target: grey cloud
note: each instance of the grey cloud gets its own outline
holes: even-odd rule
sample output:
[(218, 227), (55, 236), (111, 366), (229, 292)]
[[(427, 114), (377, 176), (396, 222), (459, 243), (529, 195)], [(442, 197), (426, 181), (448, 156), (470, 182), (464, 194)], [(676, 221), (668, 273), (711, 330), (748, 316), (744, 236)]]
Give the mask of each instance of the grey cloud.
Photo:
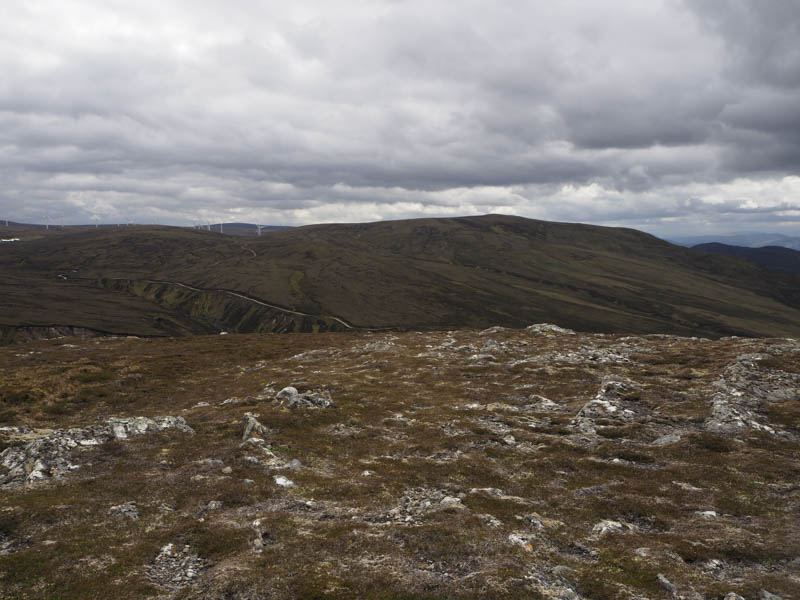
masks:
[[(665, 219), (696, 211), (728, 217), (724, 204), (685, 203), (669, 196), (682, 186), (771, 178), (775, 188), (800, 165), (797, 10), (794, 2), (572, 2), (560, 3), (412, 2), (262, 3), (193, 1), (116, 3), (33, 1), (6, 10), (0, 30), (0, 177), (8, 183), (0, 195), (1, 211), (30, 217), (58, 211), (84, 222), (92, 212), (170, 216), (176, 222), (199, 213), (285, 220), (326, 218), (339, 209), (340, 220), (497, 207), (544, 218)], [(626, 196), (624, 202), (575, 195), (566, 210), (538, 198), (560, 188), (581, 190), (593, 183)], [(496, 189), (497, 201), (486, 198), (486, 187)]]

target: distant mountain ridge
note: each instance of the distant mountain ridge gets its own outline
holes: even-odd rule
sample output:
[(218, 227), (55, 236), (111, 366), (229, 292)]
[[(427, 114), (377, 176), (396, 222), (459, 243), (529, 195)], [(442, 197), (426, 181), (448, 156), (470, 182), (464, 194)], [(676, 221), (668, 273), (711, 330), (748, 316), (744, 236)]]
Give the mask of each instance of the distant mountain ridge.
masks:
[(687, 247), (693, 247), (700, 244), (717, 243), (733, 246), (755, 248), (769, 246), (777, 246), (784, 247), (796, 250), (800, 250), (800, 236), (790, 236), (774, 233), (740, 233), (742, 234), (690, 236), (667, 238), (670, 242)]
[(780, 246), (769, 246), (757, 248), (751, 248), (714, 243), (700, 244), (692, 247), (693, 250), (726, 255), (749, 260), (767, 269), (789, 273), (800, 274), (800, 251)]

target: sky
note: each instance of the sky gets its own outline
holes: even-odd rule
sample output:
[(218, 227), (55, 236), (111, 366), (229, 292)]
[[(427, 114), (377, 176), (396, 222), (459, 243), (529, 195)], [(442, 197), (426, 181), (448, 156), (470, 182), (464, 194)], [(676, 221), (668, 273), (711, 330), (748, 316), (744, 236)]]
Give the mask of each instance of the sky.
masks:
[(111, 223), (123, 221), (180, 225), (225, 221), (284, 225), (502, 213), (541, 219), (633, 227), (664, 236), (765, 230), (800, 235), (800, 3), (795, 0), (534, 1), (346, 0), (274, 2), (270, 0), (11, 0), (0, 5), (0, 217), (24, 222)]

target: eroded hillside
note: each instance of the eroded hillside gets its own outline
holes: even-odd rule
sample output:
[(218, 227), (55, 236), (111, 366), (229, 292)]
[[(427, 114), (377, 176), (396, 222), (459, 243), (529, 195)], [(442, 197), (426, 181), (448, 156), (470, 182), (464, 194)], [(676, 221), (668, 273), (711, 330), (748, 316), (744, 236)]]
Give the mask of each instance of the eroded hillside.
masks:
[(0, 349), (0, 382), (3, 453), (0, 457), (0, 596), (11, 598), (566, 598), (800, 598), (800, 343), (792, 339), (699, 338), (581, 334), (541, 324), (530, 328), (400, 334), (236, 335), (155, 340), (114, 338), (42, 341)]

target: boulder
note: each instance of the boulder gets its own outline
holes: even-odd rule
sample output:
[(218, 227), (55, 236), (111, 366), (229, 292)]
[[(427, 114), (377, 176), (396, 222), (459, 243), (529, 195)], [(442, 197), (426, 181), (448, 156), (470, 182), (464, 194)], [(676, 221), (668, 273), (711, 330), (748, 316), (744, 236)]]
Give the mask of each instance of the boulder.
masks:
[(280, 401), (284, 406), (291, 409), (300, 408), (327, 408), (333, 406), (333, 402), (330, 394), (327, 390), (313, 391), (308, 391), (301, 393), (294, 387), (289, 386), (284, 388), (276, 395), (276, 399)]

